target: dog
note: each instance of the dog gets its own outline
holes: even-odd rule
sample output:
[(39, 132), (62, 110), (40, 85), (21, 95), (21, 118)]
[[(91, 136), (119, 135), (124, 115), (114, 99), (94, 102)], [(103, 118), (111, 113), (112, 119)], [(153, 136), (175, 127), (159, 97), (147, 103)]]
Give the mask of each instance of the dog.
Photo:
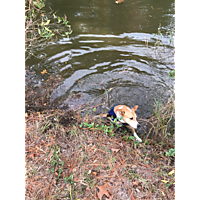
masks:
[(137, 117), (136, 112), (135, 114), (136, 109), (137, 111), (138, 105), (136, 105), (132, 108), (127, 107), (129, 106), (123, 105), (116, 105), (111, 108), (111, 109), (108, 113), (100, 115), (103, 117), (105, 117), (111, 120), (115, 120), (113, 119), (118, 118), (121, 123), (122, 121), (122, 124), (126, 125), (133, 130), (133, 134), (137, 141), (142, 142), (142, 139), (138, 137), (135, 130), (139, 125), (139, 124), (136, 119)]

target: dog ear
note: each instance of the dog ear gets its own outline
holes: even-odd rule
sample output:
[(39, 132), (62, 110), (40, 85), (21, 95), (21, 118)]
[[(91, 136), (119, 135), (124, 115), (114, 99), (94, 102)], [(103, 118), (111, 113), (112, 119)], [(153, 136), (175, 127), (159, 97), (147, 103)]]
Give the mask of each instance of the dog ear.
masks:
[(135, 112), (137, 110), (138, 106), (139, 105), (135, 105), (131, 110)]

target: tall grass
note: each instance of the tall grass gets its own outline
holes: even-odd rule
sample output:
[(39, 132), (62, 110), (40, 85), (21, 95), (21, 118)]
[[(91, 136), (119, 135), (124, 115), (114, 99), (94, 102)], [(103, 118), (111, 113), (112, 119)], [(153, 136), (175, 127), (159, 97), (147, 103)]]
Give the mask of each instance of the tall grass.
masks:
[(174, 124), (173, 117), (175, 114), (175, 107), (174, 102), (170, 98), (167, 103), (167, 104), (164, 105), (161, 101), (160, 99), (155, 99), (157, 98), (153, 97), (154, 101), (154, 106), (148, 101), (149, 104), (152, 110), (153, 115), (150, 119), (154, 135), (154, 139), (156, 139), (158, 134), (163, 139), (167, 137), (167, 136), (171, 136), (170, 137), (174, 135)]

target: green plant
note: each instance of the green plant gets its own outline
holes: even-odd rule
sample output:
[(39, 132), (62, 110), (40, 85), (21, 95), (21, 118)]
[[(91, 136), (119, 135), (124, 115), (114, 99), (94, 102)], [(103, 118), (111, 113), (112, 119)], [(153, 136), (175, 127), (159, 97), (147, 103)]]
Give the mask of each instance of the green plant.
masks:
[(49, 43), (57, 40), (57, 36), (65, 36), (69, 39), (69, 36), (72, 32), (71, 27), (72, 26), (68, 24), (69, 22), (65, 14), (64, 17), (60, 17), (55, 15), (52, 10), (48, 13), (46, 13), (43, 9), (45, 6), (45, 0), (39, 0), (33, 1), (29, 0), (25, 0), (25, 50), (26, 60), (30, 58), (32, 55), (35, 56), (33, 52), (40, 47), (44, 47), (45, 46)]
[(175, 156), (175, 147), (174, 149), (172, 148), (170, 149), (169, 150), (169, 151), (164, 154), (167, 156)]
[(93, 121), (91, 124), (84, 122), (81, 123), (80, 127), (83, 128), (81, 127), (86, 128), (94, 128), (98, 130), (102, 130), (106, 135), (109, 133), (111, 134), (111, 137), (114, 137), (114, 129), (116, 125), (118, 129), (120, 127), (123, 125), (119, 125), (118, 122), (118, 121), (123, 118), (115, 118), (117, 119), (112, 119), (114, 120), (110, 121), (110, 126), (109, 126), (102, 124), (103, 125), (97, 124), (95, 125)]
[(171, 70), (173, 71), (167, 72), (169, 73), (169, 77), (168, 78), (172, 77), (173, 78), (175, 79), (175, 70)]
[(133, 140), (134, 142), (134, 148), (136, 148), (138, 146), (140, 142), (136, 140), (137, 139), (133, 136), (123, 136), (123, 140), (124, 139), (127, 141)]
[(71, 173), (69, 177), (65, 177), (64, 180), (64, 181), (66, 184), (69, 183), (73, 185), (74, 185), (75, 181), (73, 181), (72, 175)]
[(155, 132), (155, 136), (154, 136), (156, 139), (158, 132), (162, 137), (163, 138), (167, 137), (167, 135), (172, 135), (168, 133), (172, 130), (170, 130), (170, 123), (174, 114), (174, 102), (169, 100), (167, 104), (166, 103), (165, 107), (161, 101), (162, 100), (158, 100), (154, 97), (153, 97), (155, 104), (155, 108), (151, 105), (149, 101), (148, 102), (152, 110), (154, 116), (152, 119), (152, 123)]
[(80, 126), (82, 129), (82, 127), (85, 128), (94, 128), (94, 122), (90, 124), (85, 122), (82, 122)]
[[(55, 144), (51, 146), (51, 150), (53, 151), (53, 155), (50, 162), (51, 163), (53, 167), (52, 166), (51, 171), (48, 167), (47, 172), (47, 174), (50, 170), (53, 175), (56, 171), (57, 174), (57, 179), (59, 179), (63, 171), (63, 167), (64, 163), (60, 158), (59, 156), (60, 152), (60, 146), (56, 144)], [(56, 169), (58, 170), (55, 171), (55, 169)]]

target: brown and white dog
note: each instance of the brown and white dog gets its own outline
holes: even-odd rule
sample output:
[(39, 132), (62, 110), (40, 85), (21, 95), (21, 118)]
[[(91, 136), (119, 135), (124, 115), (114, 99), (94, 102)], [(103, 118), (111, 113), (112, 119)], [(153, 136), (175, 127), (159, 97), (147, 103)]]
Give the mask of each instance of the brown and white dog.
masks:
[(142, 141), (138, 136), (136, 133), (135, 128), (136, 130), (139, 124), (136, 119), (137, 117), (136, 112), (135, 114), (136, 109), (137, 111), (138, 105), (136, 105), (132, 108), (127, 107), (129, 106), (123, 105), (115, 105), (117, 106), (113, 106), (113, 108), (107, 113), (100, 116), (105, 117), (112, 119), (113, 120), (115, 119), (113, 118), (118, 118), (120, 122), (122, 122), (124, 124), (129, 125), (127, 126), (133, 130), (133, 134), (139, 142), (143, 142)]

